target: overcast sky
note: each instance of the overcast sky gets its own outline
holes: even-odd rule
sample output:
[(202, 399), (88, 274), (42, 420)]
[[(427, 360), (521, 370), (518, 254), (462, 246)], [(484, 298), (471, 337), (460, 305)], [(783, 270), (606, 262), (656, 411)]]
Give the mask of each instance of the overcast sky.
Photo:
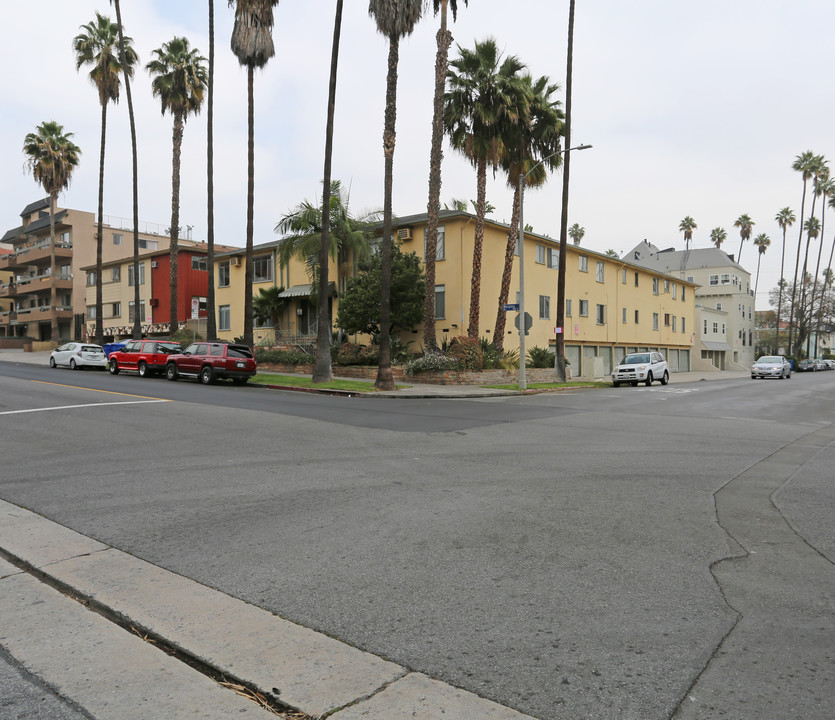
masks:
[[(736, 255), (740, 238), (732, 222), (746, 212), (773, 241), (763, 260), (757, 306), (767, 309), (767, 292), (779, 279), (781, 235), (773, 216), (788, 204), (799, 216), (802, 182), (790, 165), (806, 149), (835, 159), (835, 98), (832, 91), (830, 35), (835, 26), (835, 3), (824, 0), (576, 0), (572, 144), (592, 143), (593, 149), (573, 154), (569, 220), (586, 228), (584, 246), (623, 253), (645, 238), (661, 247), (683, 247), (679, 224), (686, 214), (697, 220), (694, 247), (708, 247), (710, 229), (721, 225), (729, 233), (724, 249)], [(84, 70), (76, 73), (71, 43), (80, 26), (92, 20), (96, 10), (116, 18), (108, 0), (5, 0), (0, 8), (5, 26), (0, 123), (0, 207), (4, 231), (18, 224), (21, 209), (44, 193), (24, 171), (23, 138), (42, 121), (55, 120), (73, 133), (84, 154), (69, 189), (58, 201), (64, 206), (96, 212), (100, 123), (99, 99)], [(256, 77), (256, 155), (255, 244), (272, 241), (277, 219), (303, 199), (320, 199), (329, 69), (335, 0), (283, 0), (275, 11), (276, 56)], [(335, 127), (333, 176), (350, 186), (354, 211), (383, 206), (382, 138), (387, 44), (368, 15), (366, 0), (345, 1)], [(244, 246), (246, 194), (246, 74), (228, 47), (233, 17), (226, 0), (215, 0), (216, 62), (215, 121), (215, 236), (217, 243)], [(393, 211), (400, 216), (426, 212), (434, 68), (436, 20), (430, 12), (401, 46)], [(456, 42), (465, 47), (492, 35), (507, 54), (516, 54), (535, 76), (548, 75), (564, 88), (568, 0), (471, 0), (468, 8), (459, 0), (458, 22), (451, 26)], [(170, 224), (171, 121), (151, 95), (149, 75), (142, 68), (133, 83), (140, 157), (139, 219), (166, 227)], [(153, 50), (176, 35), (184, 35), (208, 57), (207, 0), (123, 0), (123, 21), (145, 67)], [(193, 239), (206, 239), (206, 112), (187, 121), (182, 159), (181, 226), (193, 226)], [(132, 217), (130, 136), (125, 98), (109, 111), (104, 215)], [(559, 238), (560, 175), (526, 196), (525, 218), (537, 232)], [(442, 202), (476, 196), (474, 169), (444, 143)], [(510, 220), (512, 191), (501, 176), (488, 182), (488, 199), (496, 208), (492, 219)], [(756, 270), (756, 249), (746, 242), (740, 261), (753, 274)], [(799, 228), (789, 232), (787, 263), (792, 268)], [(835, 214), (825, 237), (825, 257), (835, 234)]]

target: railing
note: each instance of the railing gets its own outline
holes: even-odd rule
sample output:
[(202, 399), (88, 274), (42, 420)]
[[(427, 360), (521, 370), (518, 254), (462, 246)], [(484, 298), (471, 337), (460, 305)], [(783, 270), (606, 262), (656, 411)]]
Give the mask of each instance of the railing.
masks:
[[(116, 216), (102, 215), (103, 224), (113, 228), (133, 232), (134, 227), (132, 219), (123, 218)], [(139, 221), (137, 230), (141, 233), (162, 236), (168, 236), (168, 227), (162, 224)]]

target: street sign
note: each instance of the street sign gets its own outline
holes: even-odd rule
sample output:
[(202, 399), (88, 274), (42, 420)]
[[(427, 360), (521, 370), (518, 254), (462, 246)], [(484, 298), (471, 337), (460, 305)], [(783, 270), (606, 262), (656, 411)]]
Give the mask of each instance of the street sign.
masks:
[(561, 327), (555, 327), (554, 330), (555, 334), (562, 334), (563, 332), (563, 328)]
[(191, 303), (191, 319), (198, 319), (199, 315), (199, 297), (193, 297)]
[[(532, 316), (526, 311), (524, 320), (525, 324), (525, 330), (524, 334), (528, 335), (529, 331), (532, 326)], [(519, 329), (520, 315), (517, 314), (514, 323), (516, 328)]]
[(519, 303), (511, 304), (504, 304), (502, 308), (506, 311), (514, 311), (518, 312), (520, 310), (520, 306)]

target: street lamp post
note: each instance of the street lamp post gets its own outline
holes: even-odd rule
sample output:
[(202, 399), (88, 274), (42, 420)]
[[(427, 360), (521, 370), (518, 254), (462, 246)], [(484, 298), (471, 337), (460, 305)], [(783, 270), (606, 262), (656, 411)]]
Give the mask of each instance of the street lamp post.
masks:
[(519, 255), (519, 333), (520, 353), (519, 390), (526, 390), (526, 359), (525, 336), (526, 332), (525, 323), (524, 266), (524, 182), (530, 174), (546, 161), (557, 155), (567, 153), (573, 150), (582, 150), (589, 149), (593, 145), (586, 144), (557, 151), (544, 158), (535, 165), (526, 173), (521, 173), (519, 177), (519, 236), (520, 240)]

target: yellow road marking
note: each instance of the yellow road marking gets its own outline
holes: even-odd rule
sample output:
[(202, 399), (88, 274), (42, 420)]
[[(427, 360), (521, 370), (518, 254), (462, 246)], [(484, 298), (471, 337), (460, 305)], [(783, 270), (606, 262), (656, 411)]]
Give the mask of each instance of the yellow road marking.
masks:
[(118, 392), (97, 389), (50, 382), (46, 381), (40, 381), (32, 380), (31, 382), (75, 389), (85, 390), (95, 392), (117, 395), (128, 397), (134, 397), (144, 399), (170, 402), (170, 399), (166, 399)]

